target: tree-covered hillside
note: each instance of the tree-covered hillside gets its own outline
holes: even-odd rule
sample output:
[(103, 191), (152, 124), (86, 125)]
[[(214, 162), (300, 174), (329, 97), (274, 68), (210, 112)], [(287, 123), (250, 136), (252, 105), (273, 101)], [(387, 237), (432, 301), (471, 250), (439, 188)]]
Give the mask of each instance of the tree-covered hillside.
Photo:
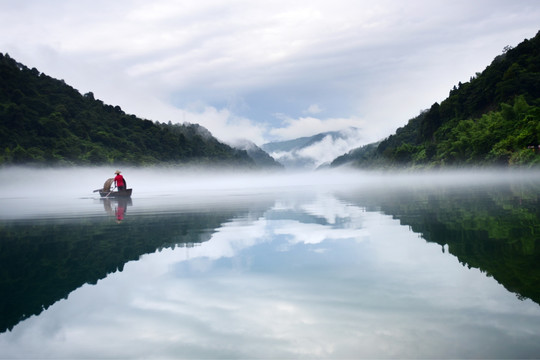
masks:
[(501, 165), (505, 166), (520, 165), (529, 166), (540, 163), (539, 135), (540, 131), (540, 31), (534, 38), (524, 41), (515, 48), (507, 47), (483, 72), (478, 73), (465, 83), (460, 83), (451, 90), (447, 99), (430, 107), (378, 144), (355, 150), (335, 160), (332, 165), (337, 166), (348, 163), (361, 167), (382, 166), (417, 166), (424, 167), (474, 165)]
[(205, 129), (199, 125), (187, 124), (182, 125), (158, 123), (128, 115), (118, 106), (106, 105), (89, 93), (83, 95), (63, 81), (52, 78), (34, 68), (30, 69), (6, 55), (0, 54), (0, 164), (129, 164), (138, 165), (153, 164), (208, 163), (228, 165), (254, 166), (254, 163), (245, 151), (237, 150), (218, 141)]

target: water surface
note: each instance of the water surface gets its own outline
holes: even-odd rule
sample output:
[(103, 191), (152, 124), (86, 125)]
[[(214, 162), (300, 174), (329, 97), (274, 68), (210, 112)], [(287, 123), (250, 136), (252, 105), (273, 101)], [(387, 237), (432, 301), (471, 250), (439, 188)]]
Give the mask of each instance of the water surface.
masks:
[(368, 173), (333, 173), (244, 175), (195, 173), (155, 170), (151, 177), (144, 169), (127, 169), (124, 173), (134, 191), (131, 201), (103, 200), (93, 192), (109, 175), (102, 169), (56, 170), (0, 169), (1, 200), (0, 221), (0, 358), (444, 358), (537, 358), (540, 353), (540, 181), (536, 173), (515, 176), (507, 173), (393, 175)]

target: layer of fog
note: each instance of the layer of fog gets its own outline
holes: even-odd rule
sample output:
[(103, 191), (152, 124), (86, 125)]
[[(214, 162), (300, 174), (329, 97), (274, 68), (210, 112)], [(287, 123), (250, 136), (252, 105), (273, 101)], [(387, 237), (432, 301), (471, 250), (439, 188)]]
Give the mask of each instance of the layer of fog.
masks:
[(340, 130), (339, 136), (329, 134), (320, 140), (307, 146), (303, 146), (287, 151), (276, 151), (270, 152), (271, 156), (286, 167), (291, 168), (299, 168), (314, 169), (324, 164), (330, 163), (335, 159), (340, 156), (347, 153), (352, 150), (361, 146), (366, 143), (363, 129), (351, 128)]
[[(294, 193), (305, 191), (378, 191), (388, 189), (407, 191), (410, 187), (423, 188), (438, 186), (479, 186), (500, 183), (540, 179), (540, 171), (492, 170), (467, 170), (420, 172), (367, 171), (336, 169), (317, 171), (295, 172), (242, 172), (211, 169), (163, 168), (154, 167), (150, 168), (122, 168), (122, 173), (128, 182), (128, 187), (133, 189), (132, 201), (151, 200), (155, 203), (192, 203), (202, 207), (221, 201), (228, 202), (231, 196), (235, 196), (235, 202), (241, 196), (247, 203), (252, 198), (275, 194)], [(19, 167), (0, 168), (0, 219), (20, 217), (24, 214), (85, 212), (90, 213), (97, 211), (94, 203), (100, 199), (99, 193), (93, 191), (100, 189), (108, 178), (114, 177), (115, 168), (107, 167), (39, 168)]]

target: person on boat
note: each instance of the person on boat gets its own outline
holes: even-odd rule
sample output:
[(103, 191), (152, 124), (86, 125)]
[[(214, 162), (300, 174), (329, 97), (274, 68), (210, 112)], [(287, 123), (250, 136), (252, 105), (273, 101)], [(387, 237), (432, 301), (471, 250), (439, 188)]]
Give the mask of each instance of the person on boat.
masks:
[(124, 178), (121, 174), (121, 171), (117, 170), (115, 172), (116, 175), (114, 179), (115, 186), (118, 188), (118, 191), (122, 191), (126, 190), (126, 182)]

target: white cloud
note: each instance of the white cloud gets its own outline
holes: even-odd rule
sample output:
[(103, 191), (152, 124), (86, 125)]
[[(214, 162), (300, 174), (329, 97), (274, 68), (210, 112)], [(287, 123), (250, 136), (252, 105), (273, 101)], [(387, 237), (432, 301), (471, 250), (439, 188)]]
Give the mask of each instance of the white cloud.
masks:
[(195, 123), (200, 124), (205, 127), (215, 136), (219, 139), (228, 143), (233, 143), (239, 139), (249, 139), (256, 143), (261, 144), (265, 141), (263, 135), (265, 131), (264, 125), (256, 124), (248, 119), (234, 115), (230, 110), (224, 108), (220, 110), (210, 106), (205, 106), (203, 110), (199, 112), (189, 111), (183, 111), (182, 115), (182, 119), (190, 123)]
[(324, 110), (317, 104), (312, 104), (303, 112), (306, 113), (315, 115), (322, 112)]
[(283, 139), (291, 139), (304, 136), (309, 136), (330, 131), (337, 131), (352, 127), (360, 128), (365, 123), (362, 119), (353, 116), (348, 118), (330, 118), (322, 119), (310, 116), (295, 118), (288, 117), (282, 114), (278, 114), (277, 116), (281, 118), (286, 126), (273, 128), (270, 132), (273, 135)]
[[(535, 0), (502, 1), (480, 0), (475, 2), (450, 0), (431, 2), (412, 0), (405, 3), (393, 0), (377, 1), (284, 1), (211, 0), (202, 2), (170, 0), (143, 1), (45, 2), (34, 0), (19, 2), (0, 0), (0, 49), (26, 65), (61, 79), (83, 92), (91, 91), (104, 102), (120, 106), (127, 112), (158, 121), (176, 121), (186, 113), (192, 118), (200, 119), (219, 139), (229, 139), (234, 134), (242, 134), (259, 144), (271, 136), (285, 139), (362, 124), (366, 141), (375, 141), (387, 135), (434, 102), (443, 100), (453, 85), (484, 69), (505, 45), (515, 45), (537, 33), (540, 10)], [(282, 113), (295, 120), (283, 127), (271, 116), (275, 113)], [(233, 109), (227, 101), (232, 96), (243, 100), (245, 106)], [(203, 111), (191, 112), (188, 106), (193, 103), (201, 103)], [(320, 115), (324, 109), (325, 119), (311, 117)]]
[[(351, 150), (359, 147), (366, 143), (366, 135), (363, 129), (353, 128), (340, 129), (340, 136), (334, 136), (334, 134), (329, 134), (325, 136), (320, 140), (312, 143), (308, 146), (295, 148), (291, 150), (279, 150), (273, 151), (270, 155), (287, 167), (315, 168), (323, 164), (330, 162), (339, 156), (349, 152)], [(306, 132), (314, 130), (307, 128)]]
[(346, 153), (362, 144), (362, 139), (361, 134), (356, 135), (360, 135), (347, 138), (342, 138), (334, 139), (330, 136), (326, 136), (322, 141), (300, 150), (297, 154), (302, 157), (313, 159), (316, 166), (318, 166), (324, 163), (333, 161), (337, 157)]

